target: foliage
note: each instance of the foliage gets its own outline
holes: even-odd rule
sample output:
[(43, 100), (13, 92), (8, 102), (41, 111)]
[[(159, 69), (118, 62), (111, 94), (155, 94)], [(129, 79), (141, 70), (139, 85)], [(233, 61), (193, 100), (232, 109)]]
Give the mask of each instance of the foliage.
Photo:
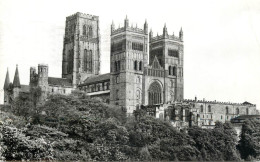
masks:
[(214, 160), (221, 161), (219, 160), (235, 161), (240, 160), (239, 154), (238, 153), (236, 149), (236, 134), (235, 130), (231, 127), (230, 123), (225, 123), (223, 124), (219, 122), (216, 122), (216, 125), (214, 129), (203, 129), (199, 127), (193, 127), (189, 129), (188, 134), (193, 138), (196, 143), (196, 147), (201, 153), (202, 160)]
[(260, 160), (260, 124), (259, 120), (247, 120), (243, 123), (242, 128), (242, 130), (240, 136), (239, 144), (238, 145), (238, 149), (240, 152), (242, 158), (248, 160), (254, 160), (252, 159)]

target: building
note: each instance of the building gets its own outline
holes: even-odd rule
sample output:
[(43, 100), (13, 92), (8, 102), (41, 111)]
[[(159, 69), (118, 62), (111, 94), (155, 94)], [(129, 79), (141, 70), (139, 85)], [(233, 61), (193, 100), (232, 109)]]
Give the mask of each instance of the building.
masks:
[[(115, 28), (113, 21), (111, 25), (111, 30), (110, 73), (104, 74), (100, 74), (100, 47), (99, 16), (77, 13), (66, 18), (66, 23), (63, 47), (62, 78), (48, 77), (49, 65), (39, 64), (37, 73), (35, 67), (30, 67), (30, 85), (25, 88), (20, 84), (19, 80), (18, 67), (16, 70), (13, 86), (10, 86), (8, 70), (4, 87), (5, 91), (5, 103), (7, 104), (22, 92), (28, 92), (31, 87), (40, 87), (42, 91), (42, 100), (51, 94), (70, 94), (73, 90), (78, 89), (93, 97), (97, 97), (102, 98), (104, 102), (124, 107), (129, 115), (135, 110), (143, 105), (147, 106), (156, 105), (162, 105), (165, 110), (175, 102), (191, 105), (190, 111), (195, 110), (197, 117), (203, 125), (213, 125), (216, 120), (226, 121), (243, 112), (248, 112), (248, 114), (254, 114), (256, 110), (256, 106), (251, 104), (240, 104), (234, 105), (227, 103), (221, 103), (201, 101), (184, 100), (183, 96), (184, 84), (183, 75), (184, 50), (183, 39), (183, 32), (181, 28), (178, 35), (169, 35), (165, 24), (163, 28), (163, 34), (154, 36), (152, 30), (148, 31), (148, 23), (145, 21), (142, 28), (130, 26), (128, 18), (125, 18), (123, 27)], [(235, 114), (237, 106), (239, 110), (239, 114)], [(166, 119), (166, 114), (162, 114)]]

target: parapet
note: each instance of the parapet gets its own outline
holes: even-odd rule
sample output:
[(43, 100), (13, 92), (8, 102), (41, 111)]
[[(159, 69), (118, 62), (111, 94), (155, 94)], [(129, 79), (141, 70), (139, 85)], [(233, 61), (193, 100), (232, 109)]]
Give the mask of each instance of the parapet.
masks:
[(71, 15), (65, 18), (67, 19), (65, 20), (69, 20), (77, 18), (75, 17), (80, 17), (89, 19), (98, 20), (99, 18), (99, 16), (92, 15), (79, 12), (76, 13)]
[(128, 27), (124, 28), (126, 27), (120, 27), (122, 28), (118, 28), (111, 31), (111, 35), (113, 35), (126, 31), (128, 31), (141, 34), (145, 34), (145, 31), (143, 29), (135, 27)]
[(40, 63), (42, 64), (38, 64), (38, 67), (48, 67), (48, 64), (44, 64)]
[(196, 103), (194, 102), (198, 103), (202, 103), (215, 104), (230, 105), (241, 105), (239, 106), (244, 105), (256, 106), (256, 104), (247, 103), (243, 102), (245, 103), (239, 103), (225, 102), (215, 101), (217, 100), (213, 101), (199, 100), (196, 101), (191, 99), (184, 99), (183, 102), (192, 102)]
[(158, 35), (154, 37), (150, 37), (150, 42), (156, 41), (164, 39), (169, 39), (170, 40), (182, 42), (182, 40), (178, 37), (174, 35), (164, 35), (166, 36), (162, 35)]

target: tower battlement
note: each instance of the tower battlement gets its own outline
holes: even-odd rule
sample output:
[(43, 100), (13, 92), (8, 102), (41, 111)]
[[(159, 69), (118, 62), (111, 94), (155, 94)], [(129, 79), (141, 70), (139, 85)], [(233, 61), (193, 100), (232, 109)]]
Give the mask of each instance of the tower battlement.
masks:
[(133, 25), (129, 26), (129, 21), (127, 17), (126, 17), (124, 21), (124, 25), (123, 27), (119, 27), (116, 29), (115, 30), (115, 26), (113, 22), (112, 21), (111, 30), (111, 36), (122, 32), (126, 32), (126, 31), (135, 33), (148, 35), (147, 29), (148, 31), (148, 25), (146, 21), (145, 20), (144, 27), (143, 29), (137, 27), (137, 24), (136, 27), (131, 26)]
[(73, 19), (77, 17), (87, 18), (88, 19), (98, 20), (99, 18), (99, 16), (92, 15), (79, 12), (76, 13), (71, 15), (67, 17), (66, 16), (66, 21), (69, 20)]
[(182, 39), (181, 41), (180, 37), (173, 35), (165, 35), (167, 36), (162, 35), (158, 35), (154, 37), (150, 37), (150, 42), (153, 42), (164, 39), (169, 39), (170, 40), (182, 42)]

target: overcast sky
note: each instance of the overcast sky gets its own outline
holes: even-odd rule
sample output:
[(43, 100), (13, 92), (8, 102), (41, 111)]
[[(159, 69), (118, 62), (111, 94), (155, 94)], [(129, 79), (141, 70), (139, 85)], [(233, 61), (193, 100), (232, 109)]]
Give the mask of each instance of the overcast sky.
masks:
[(65, 26), (65, 17), (78, 12), (82, 12), (99, 16), (100, 20), (101, 46), (101, 73), (109, 73), (110, 29), (110, 25), (113, 19), (116, 27), (123, 25), (123, 20), (127, 14), (130, 23), (142, 28), (146, 18), (150, 31), (151, 27), (155, 36), (157, 34), (162, 34), (164, 24), (166, 23), (169, 34), (175, 33), (177, 35), (182, 26), (184, 34), (184, 97), (187, 99), (192, 99), (196, 96), (200, 99), (236, 102), (240, 103), (246, 101), (260, 105), (260, 18), (260, 1), (256, 0), (227, 0), (219, 1), (208, 0), (202, 1), (186, 0), (178, 1), (170, 0), (152, 1), (130, 0), (126, 1), (118, 0), (73, 0), (69, 1), (61, 0), (0, 0), (0, 103), (3, 103), (3, 88), (7, 67), (9, 67), (10, 80), (13, 80), (15, 69), (15, 65), (18, 64), (21, 84), (29, 84), (29, 70), (30, 66), (36, 66), (40, 63), (45, 63), (49, 65), (49, 76), (57, 77), (61, 77), (63, 38)]

